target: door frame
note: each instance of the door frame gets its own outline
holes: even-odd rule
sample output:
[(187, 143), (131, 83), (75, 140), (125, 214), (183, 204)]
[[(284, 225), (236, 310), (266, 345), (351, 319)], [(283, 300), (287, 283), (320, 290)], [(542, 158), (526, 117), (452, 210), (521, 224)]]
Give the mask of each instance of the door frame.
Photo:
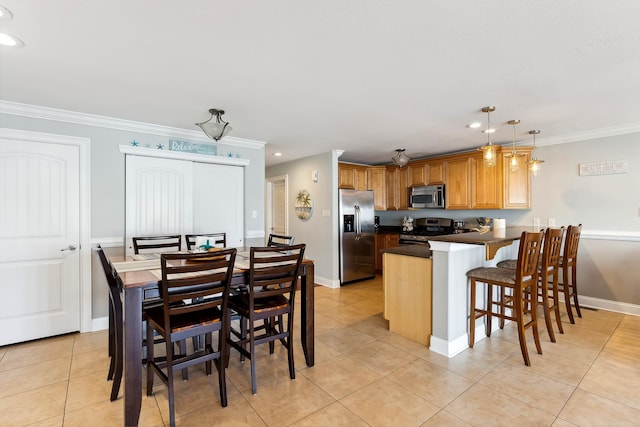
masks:
[(269, 236), (273, 223), (272, 211), (273, 201), (273, 182), (284, 181), (285, 191), (285, 202), (284, 200), (285, 207), (284, 211), (285, 219), (284, 217), (285, 225), (285, 234), (289, 234), (289, 212), (288, 207), (289, 203), (288, 198), (289, 194), (288, 185), (288, 175), (286, 174), (267, 178), (265, 180), (266, 187), (265, 196), (266, 200), (265, 207), (265, 238)]
[(5, 128), (0, 128), (0, 138), (43, 143), (79, 146), (79, 176), (80, 180), (79, 187), (79, 234), (80, 244), (79, 248), (80, 284), (80, 332), (92, 332), (92, 292), (91, 269), (91, 245), (90, 241), (91, 229), (91, 202), (90, 139), (81, 137), (45, 133)]

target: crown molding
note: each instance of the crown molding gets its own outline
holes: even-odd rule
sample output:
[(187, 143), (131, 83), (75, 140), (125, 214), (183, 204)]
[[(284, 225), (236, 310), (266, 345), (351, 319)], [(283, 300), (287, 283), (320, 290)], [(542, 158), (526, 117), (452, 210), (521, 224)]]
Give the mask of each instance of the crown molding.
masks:
[[(179, 138), (205, 142), (213, 141), (200, 131), (190, 130), (108, 117), (64, 110), (18, 103), (0, 100), (0, 113), (57, 121), (128, 131), (162, 136)], [(265, 146), (266, 142), (227, 136), (218, 142), (220, 144), (258, 150)]]
[(636, 133), (640, 133), (640, 123), (633, 123), (624, 125), (602, 128), (578, 132), (561, 136), (557, 136), (545, 138), (536, 138), (536, 146), (545, 146), (591, 140), (595, 139), (629, 134)]

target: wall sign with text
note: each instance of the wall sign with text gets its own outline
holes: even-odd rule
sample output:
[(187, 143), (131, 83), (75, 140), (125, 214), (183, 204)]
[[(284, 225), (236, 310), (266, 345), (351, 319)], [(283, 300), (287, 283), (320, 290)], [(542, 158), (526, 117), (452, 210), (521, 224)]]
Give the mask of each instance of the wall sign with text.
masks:
[(581, 163), (580, 165), (579, 172), (580, 176), (602, 175), (617, 174), (623, 174), (627, 173), (628, 169), (628, 162), (625, 160), (620, 160), (616, 161), (605, 161), (601, 162)]

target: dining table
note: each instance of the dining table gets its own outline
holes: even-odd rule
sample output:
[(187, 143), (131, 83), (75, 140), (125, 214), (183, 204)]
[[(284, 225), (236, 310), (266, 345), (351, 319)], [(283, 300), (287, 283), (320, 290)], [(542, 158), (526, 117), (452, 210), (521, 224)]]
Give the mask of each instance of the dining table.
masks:
[[(103, 248), (106, 256), (121, 280), (122, 286), (121, 296), (123, 300), (124, 328), (124, 426), (138, 426), (142, 402), (142, 379), (143, 369), (142, 359), (143, 303), (149, 301), (158, 301), (160, 297), (158, 272), (160, 256), (155, 254), (126, 255), (124, 247)], [(300, 277), (301, 308), (300, 329), (302, 348), (307, 366), (314, 366), (314, 261), (309, 259), (303, 259)], [(249, 248), (238, 248), (232, 280), (232, 287), (248, 283)]]

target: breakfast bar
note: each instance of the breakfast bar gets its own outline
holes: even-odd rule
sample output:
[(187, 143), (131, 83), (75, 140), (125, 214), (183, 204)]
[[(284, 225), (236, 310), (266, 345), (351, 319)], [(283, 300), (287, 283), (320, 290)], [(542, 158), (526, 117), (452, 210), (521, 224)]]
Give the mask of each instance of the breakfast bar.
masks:
[[(474, 232), (433, 236), (429, 238), (430, 250), (417, 250), (415, 246), (411, 245), (385, 250), (385, 254), (392, 253), (396, 256), (419, 257), (427, 257), (431, 259), (432, 273), (430, 285), (432, 289), (430, 308), (431, 312), (431, 335), (428, 343), (430, 350), (448, 357), (453, 357), (468, 347), (468, 321), (469, 299), (467, 271), (479, 267), (491, 267), (505, 259), (513, 259), (517, 257), (519, 239), (523, 231), (540, 231), (531, 227), (508, 227), (504, 229), (492, 230), (484, 233)], [(385, 280), (390, 287), (395, 282), (402, 283), (401, 277), (393, 278), (385, 274)], [(475, 335), (480, 339), (484, 338), (484, 334), (480, 331)], [(483, 324), (479, 321), (477, 328), (484, 328)], [(388, 305), (385, 300), (385, 310)], [(387, 294), (385, 289), (385, 299)], [(389, 275), (393, 274), (390, 270)]]

